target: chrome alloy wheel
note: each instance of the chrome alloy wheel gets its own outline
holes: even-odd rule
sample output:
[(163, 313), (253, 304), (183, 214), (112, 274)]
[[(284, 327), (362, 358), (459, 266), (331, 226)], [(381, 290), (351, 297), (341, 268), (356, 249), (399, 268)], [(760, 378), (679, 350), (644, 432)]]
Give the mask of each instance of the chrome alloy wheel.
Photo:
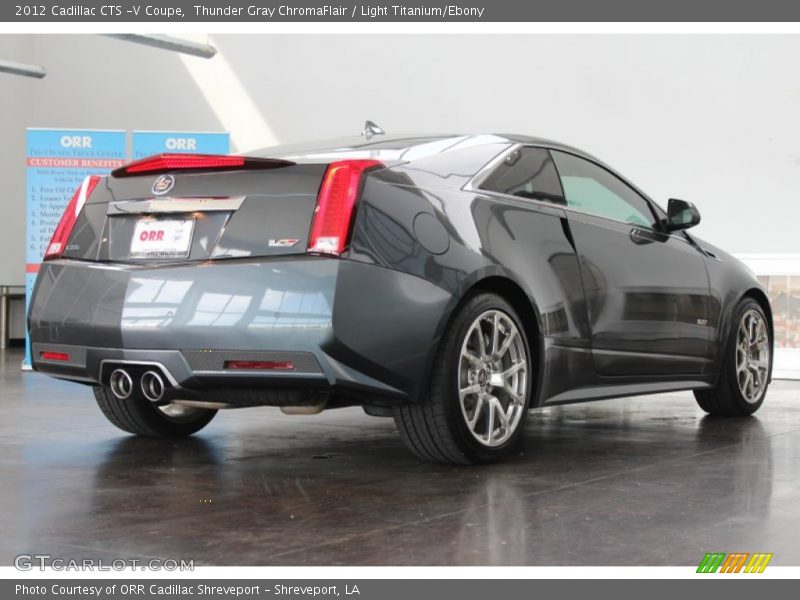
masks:
[(736, 357), (736, 371), (739, 388), (745, 400), (749, 403), (754, 403), (758, 401), (766, 387), (769, 374), (770, 358), (770, 348), (768, 330), (763, 316), (756, 310), (750, 308), (742, 317), (737, 334)]
[(460, 407), (467, 426), (474, 438), (483, 445), (490, 447), (500, 446), (512, 436), (520, 422), (524, 411), (529, 365), (524, 341), (517, 327), (509, 315), (499, 310), (489, 310), (477, 317), (468, 330), (462, 345), (458, 369), (458, 384)]

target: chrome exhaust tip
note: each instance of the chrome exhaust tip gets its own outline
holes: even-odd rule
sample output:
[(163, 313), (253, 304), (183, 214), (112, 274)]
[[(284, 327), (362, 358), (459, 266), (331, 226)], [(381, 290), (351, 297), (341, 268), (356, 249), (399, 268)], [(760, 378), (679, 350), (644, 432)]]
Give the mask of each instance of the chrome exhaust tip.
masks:
[(110, 388), (115, 397), (121, 400), (125, 400), (129, 398), (133, 391), (133, 380), (128, 372), (122, 369), (116, 369), (111, 373), (109, 381)]
[(160, 374), (154, 371), (147, 371), (142, 375), (140, 384), (142, 392), (146, 399), (154, 403), (159, 403), (163, 400), (165, 393), (165, 384)]

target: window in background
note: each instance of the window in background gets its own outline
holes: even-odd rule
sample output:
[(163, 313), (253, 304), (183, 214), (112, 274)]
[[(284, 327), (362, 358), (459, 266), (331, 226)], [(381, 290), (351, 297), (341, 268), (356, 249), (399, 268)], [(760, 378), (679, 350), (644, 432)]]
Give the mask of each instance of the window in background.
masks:
[(800, 348), (800, 276), (784, 275), (758, 276), (759, 281), (766, 287), (773, 312), (775, 336), (775, 347), (795, 349)]

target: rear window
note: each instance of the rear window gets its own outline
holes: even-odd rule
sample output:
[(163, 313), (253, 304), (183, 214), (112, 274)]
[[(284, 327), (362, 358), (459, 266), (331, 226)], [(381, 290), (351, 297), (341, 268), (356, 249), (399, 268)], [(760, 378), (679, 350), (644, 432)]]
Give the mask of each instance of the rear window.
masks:
[[(501, 144), (507, 146), (509, 142), (503, 138), (491, 135), (403, 137), (385, 139), (381, 136), (377, 139), (368, 142), (361, 138), (345, 138), (331, 141), (269, 148), (260, 150), (252, 155), (261, 157), (278, 158), (298, 163), (309, 162), (329, 162), (350, 159), (371, 159), (387, 163), (413, 162), (459, 151), (468, 151), (475, 148), (486, 148), (486, 156), (494, 156), (498, 153), (492, 147)], [(483, 166), (488, 158), (477, 164), (475, 170)], [(458, 164), (459, 169), (465, 168), (465, 164)]]
[(412, 148), (452, 140), (454, 136), (441, 136), (398, 138), (386, 139), (379, 135), (374, 141), (367, 141), (362, 137), (351, 137), (322, 141), (288, 144), (264, 148), (251, 153), (254, 156), (271, 157), (290, 157), (297, 158), (319, 156), (359, 156), (389, 152), (393, 155)]

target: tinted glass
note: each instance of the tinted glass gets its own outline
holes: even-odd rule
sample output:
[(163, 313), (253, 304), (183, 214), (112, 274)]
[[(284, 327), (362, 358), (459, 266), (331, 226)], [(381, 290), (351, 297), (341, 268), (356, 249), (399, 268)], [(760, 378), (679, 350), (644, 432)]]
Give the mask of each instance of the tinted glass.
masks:
[(586, 213), (641, 226), (653, 227), (655, 221), (647, 201), (629, 186), (605, 169), (593, 163), (570, 154), (554, 151), (552, 153), (561, 179), (567, 206)]
[(532, 199), (564, 204), (564, 200), (556, 169), (548, 149), (524, 147), (509, 154), (504, 160), (480, 185), (481, 189)]

